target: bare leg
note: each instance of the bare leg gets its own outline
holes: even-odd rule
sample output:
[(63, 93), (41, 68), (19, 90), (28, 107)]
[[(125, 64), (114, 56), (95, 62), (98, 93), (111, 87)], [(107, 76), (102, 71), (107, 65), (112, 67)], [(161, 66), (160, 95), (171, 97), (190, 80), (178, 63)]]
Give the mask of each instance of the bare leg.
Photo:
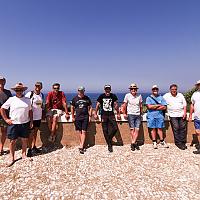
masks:
[(131, 143), (134, 143), (132, 144), (136, 143), (137, 137), (138, 139), (139, 129), (137, 128), (133, 128), (135, 129), (131, 129), (130, 134), (131, 132)]
[(84, 146), (86, 135), (86, 131), (82, 131), (84, 130), (80, 131), (80, 135), (79, 133), (80, 137), (80, 148), (83, 148)]
[(54, 116), (53, 118), (51, 130), (51, 135), (54, 136), (55, 136), (56, 131), (56, 127), (58, 120), (58, 116)]
[(13, 163), (15, 159), (14, 157), (15, 153), (15, 148), (16, 140), (10, 140), (10, 142), (9, 146), (11, 159), (11, 163)]
[(32, 147), (33, 133), (33, 132), (32, 130), (27, 141), (27, 145), (30, 150)]
[(23, 159), (27, 158), (26, 154), (27, 144), (28, 139), (26, 138), (21, 138), (22, 144), (22, 159)]
[(3, 152), (3, 149), (6, 139), (7, 128), (5, 127), (1, 127), (1, 134), (0, 147), (0, 153)]
[(152, 138), (152, 140), (156, 140), (156, 129), (154, 127), (151, 132)]
[(160, 140), (163, 140), (163, 133), (162, 128), (158, 128), (158, 133)]
[(35, 147), (36, 145), (37, 133), (39, 128), (34, 128), (33, 135), (32, 143), (32, 147)]

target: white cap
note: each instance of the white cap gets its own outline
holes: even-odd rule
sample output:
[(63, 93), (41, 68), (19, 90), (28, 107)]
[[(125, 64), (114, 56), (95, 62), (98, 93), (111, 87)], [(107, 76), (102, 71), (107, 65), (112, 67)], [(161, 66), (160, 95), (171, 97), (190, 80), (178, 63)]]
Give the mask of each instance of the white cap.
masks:
[(156, 85), (154, 85), (153, 84), (152, 89), (157, 88), (158, 90), (158, 86)]

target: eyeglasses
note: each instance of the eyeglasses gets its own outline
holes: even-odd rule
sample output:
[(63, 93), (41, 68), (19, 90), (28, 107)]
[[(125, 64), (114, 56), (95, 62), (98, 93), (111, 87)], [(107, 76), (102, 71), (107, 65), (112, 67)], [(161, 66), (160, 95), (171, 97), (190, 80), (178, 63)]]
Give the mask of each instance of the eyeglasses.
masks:
[(52, 89), (56, 90), (59, 90), (59, 87), (55, 87)]
[(138, 91), (137, 90), (136, 88), (130, 88), (130, 90)]

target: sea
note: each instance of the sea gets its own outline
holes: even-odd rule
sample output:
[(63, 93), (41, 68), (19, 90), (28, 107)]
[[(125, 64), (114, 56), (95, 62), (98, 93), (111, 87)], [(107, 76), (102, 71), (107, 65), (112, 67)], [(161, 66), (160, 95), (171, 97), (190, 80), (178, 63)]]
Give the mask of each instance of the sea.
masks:
[[(99, 96), (102, 93), (85, 93), (85, 95), (86, 95), (90, 98), (92, 103), (92, 107), (95, 108), (96, 104), (96, 101)], [(118, 99), (119, 106), (120, 105), (121, 105), (124, 99), (126, 93), (115, 93)], [(70, 102), (72, 101), (73, 97), (74, 97), (78, 94), (76, 93), (65, 93), (67, 100), (67, 102), (71, 103)], [(151, 94), (149, 93), (137, 93), (142, 95), (143, 102), (145, 102), (147, 97)], [(44, 94), (45, 98), (47, 95), (46, 91)]]

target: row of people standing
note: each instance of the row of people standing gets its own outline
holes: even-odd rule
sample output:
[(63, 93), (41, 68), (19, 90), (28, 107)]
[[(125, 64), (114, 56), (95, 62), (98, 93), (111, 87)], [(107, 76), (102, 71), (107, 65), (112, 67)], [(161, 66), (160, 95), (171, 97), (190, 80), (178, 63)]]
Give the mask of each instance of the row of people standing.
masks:
[[(36, 82), (34, 91), (28, 92), (24, 98), (23, 92), (28, 88), (19, 83), (10, 89), (16, 91), (16, 96), (11, 98), (11, 94), (9, 90), (5, 90), (4, 86), (6, 81), (4, 77), (0, 76), (1, 102), (1, 116), (2, 114), (1, 125), (2, 136), (1, 145), (1, 153), (3, 153), (3, 145), (5, 141), (6, 130), (8, 133), (8, 137), (10, 140), (10, 150), (13, 163), (14, 161), (14, 149), (17, 137), (22, 138), (22, 157), (26, 159), (26, 146), (28, 136), (29, 138), (28, 146), (29, 146), (28, 154), (30, 157), (33, 151), (40, 151), (35, 147), (37, 132), (40, 126), (44, 105), (44, 96), (41, 92), (42, 86), (41, 82)], [(164, 129), (164, 117), (163, 112), (167, 107), (174, 134), (175, 144), (181, 149), (186, 149), (186, 102), (182, 94), (177, 92), (177, 85), (174, 84), (170, 86), (170, 92), (166, 94), (162, 97), (158, 92), (159, 90), (157, 85), (152, 86), (152, 93), (146, 100), (146, 104), (148, 109), (147, 118), (147, 124), (151, 131), (153, 142), (153, 147), (157, 149), (156, 132), (156, 128), (160, 139), (160, 144), (164, 147), (168, 147), (163, 137), (162, 127)], [(120, 119), (120, 112), (117, 100), (117, 96), (111, 92), (111, 85), (104, 85), (104, 93), (98, 97), (94, 117), (98, 121), (98, 111), (101, 107), (101, 119), (104, 136), (107, 143), (109, 152), (113, 152), (112, 143), (112, 139), (118, 130), (115, 118), (114, 109), (117, 111), (117, 118)], [(137, 139), (141, 122), (142, 108), (142, 96), (137, 93), (138, 88), (136, 84), (131, 84), (129, 88), (131, 93), (126, 94), (122, 108), (123, 113), (125, 118), (127, 118), (129, 123), (131, 136), (131, 150), (140, 149), (137, 143)], [(82, 87), (79, 87), (77, 96), (73, 98), (71, 107), (72, 115), (72, 119), (75, 123), (75, 127), (80, 137), (80, 154), (85, 152), (84, 146), (88, 123), (90, 122), (92, 114), (91, 100), (84, 93), (86, 88)], [(59, 117), (64, 114), (68, 121), (69, 117), (66, 98), (64, 94), (60, 89), (60, 84), (53, 84), (53, 91), (49, 92), (46, 99), (46, 104), (47, 112), (46, 114), (49, 127), (51, 133), (49, 139), (53, 143), (56, 136), (56, 127)], [(195, 113), (195, 124), (196, 132), (199, 133), (199, 102), (200, 80), (196, 84), (198, 91), (192, 95), (192, 101), (190, 119), (194, 110)], [(29, 128), (33, 129), (33, 133), (29, 136), (28, 131)], [(6, 113), (10, 107), (10, 114)], [(6, 129), (6, 125), (9, 125), (7, 131)]]

